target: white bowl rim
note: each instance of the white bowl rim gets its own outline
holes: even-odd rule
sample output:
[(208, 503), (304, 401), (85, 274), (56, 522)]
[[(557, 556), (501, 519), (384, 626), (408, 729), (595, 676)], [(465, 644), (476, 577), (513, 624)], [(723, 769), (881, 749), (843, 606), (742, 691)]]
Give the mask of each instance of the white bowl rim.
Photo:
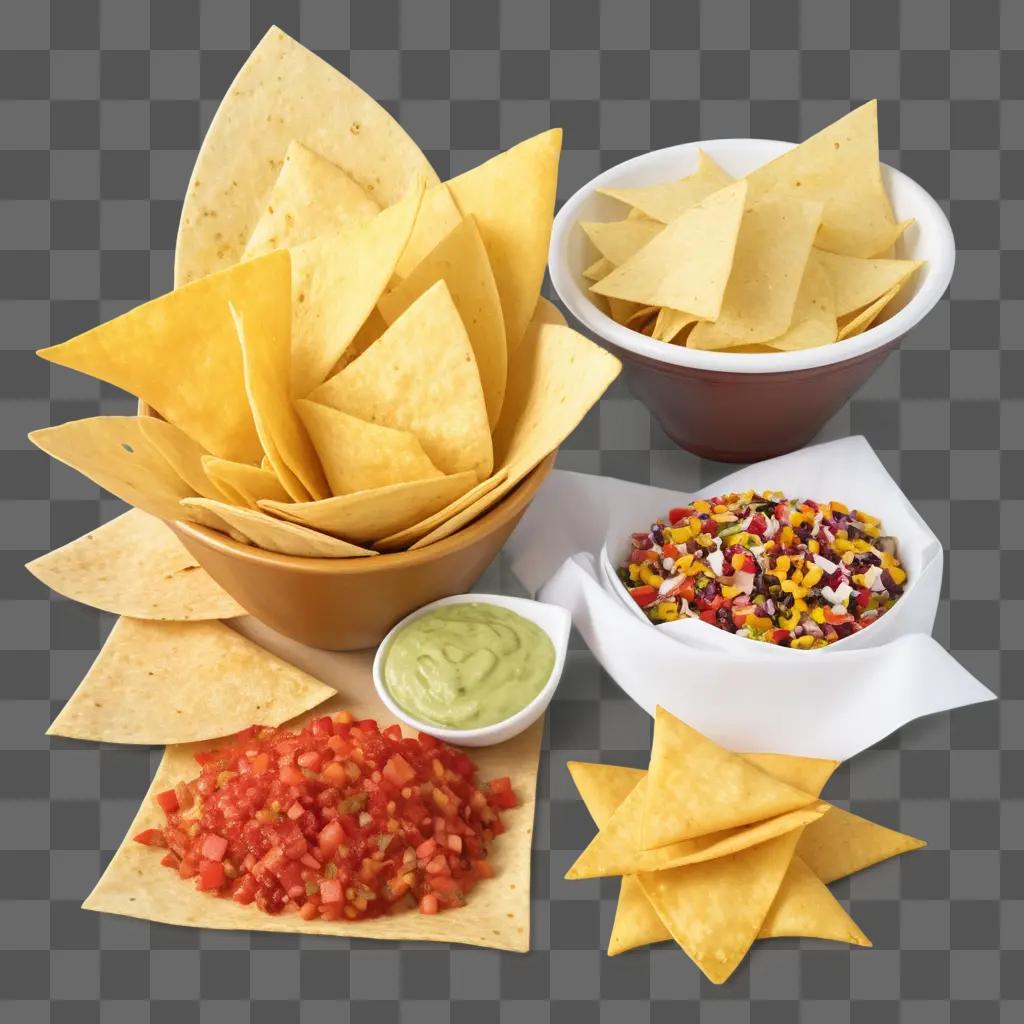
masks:
[[(376, 692), (389, 711), (407, 726), (454, 745), (483, 746), (503, 742), (525, 731), (540, 715), (549, 703), (560, 681), (566, 659), (571, 628), (571, 616), (567, 608), (527, 598), (473, 592), (448, 596), (424, 605), (403, 618), (390, 630), (378, 646), (373, 660), (372, 675)], [(389, 693), (383, 678), (383, 664), (390, 642), (402, 628), (437, 607), (463, 603), (492, 604), (518, 613), (540, 627), (552, 642), (555, 652), (555, 660), (549, 677), (540, 691), (528, 704), (509, 717), (488, 725), (470, 729), (444, 727), (417, 719), (398, 704)]]
[(951, 281), (956, 253), (954, 237), (947, 217), (935, 199), (922, 186), (901, 171), (883, 163), (884, 172), (913, 196), (916, 220), (927, 214), (942, 240), (938, 252), (928, 254), (920, 286), (907, 305), (879, 325), (840, 343), (800, 351), (773, 353), (734, 353), (697, 350), (656, 341), (621, 325), (602, 312), (584, 293), (567, 265), (566, 252), (570, 232), (577, 227), (579, 206), (599, 187), (618, 181), (631, 170), (639, 170), (655, 156), (672, 153), (681, 157), (703, 148), (713, 157), (717, 153), (764, 150), (768, 159), (796, 147), (796, 143), (766, 139), (733, 138), (690, 142), (651, 151), (619, 163), (590, 180), (567, 199), (554, 219), (549, 255), (549, 269), (554, 289), (575, 317), (596, 334), (620, 348), (654, 361), (701, 370), (751, 374), (791, 372), (832, 365), (855, 359), (892, 342), (913, 328), (939, 301)]

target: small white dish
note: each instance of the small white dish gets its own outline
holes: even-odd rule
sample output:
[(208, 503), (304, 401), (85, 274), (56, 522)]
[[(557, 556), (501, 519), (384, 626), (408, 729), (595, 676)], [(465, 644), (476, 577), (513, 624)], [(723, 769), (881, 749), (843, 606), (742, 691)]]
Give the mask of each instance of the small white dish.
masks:
[[(542, 716), (551, 700), (563, 672), (571, 627), (571, 615), (565, 608), (533, 600), (490, 594), (467, 593), (444, 598), (426, 605), (407, 616), (394, 626), (378, 647), (372, 666), (373, 681), (378, 696), (391, 713), (408, 727), (428, 734), (453, 745), (465, 747), (491, 746), (508, 740), (524, 731)], [(439, 607), (464, 603), (479, 603), (495, 605), (516, 613), (534, 623), (544, 631), (554, 645), (555, 659), (549, 678), (539, 693), (523, 708), (507, 719), (489, 725), (471, 729), (447, 728), (417, 719), (396, 703), (384, 683), (383, 666), (391, 641), (402, 628), (430, 611)]]

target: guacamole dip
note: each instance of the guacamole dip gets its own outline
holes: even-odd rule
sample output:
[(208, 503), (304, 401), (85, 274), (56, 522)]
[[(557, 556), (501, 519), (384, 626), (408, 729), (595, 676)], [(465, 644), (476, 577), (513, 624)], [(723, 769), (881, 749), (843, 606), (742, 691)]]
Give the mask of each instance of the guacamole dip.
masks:
[(477, 602), (440, 606), (409, 623), (394, 636), (385, 655), (383, 672), (385, 687), (398, 705), (418, 720), (450, 728), (472, 729), (506, 720), (526, 706), (544, 687), (554, 666), (555, 649), (548, 635), (533, 622), (503, 607)]

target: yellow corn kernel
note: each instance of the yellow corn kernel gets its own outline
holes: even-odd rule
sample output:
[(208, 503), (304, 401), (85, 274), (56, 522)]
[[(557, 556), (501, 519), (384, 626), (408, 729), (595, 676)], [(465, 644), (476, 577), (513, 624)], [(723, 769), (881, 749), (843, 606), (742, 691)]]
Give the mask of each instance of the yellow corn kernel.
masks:
[(888, 570), (894, 582), (899, 585), (905, 583), (907, 576), (905, 570), (898, 566), (894, 566)]
[(795, 510), (791, 512), (789, 519), (790, 525), (795, 528), (799, 526), (805, 522), (806, 516), (798, 510)]
[(779, 622), (780, 627), (788, 630), (793, 628), (800, 622), (800, 614), (794, 609), (793, 613), (788, 618), (780, 615)]
[(820, 544), (816, 539), (812, 538), (808, 542), (808, 550), (812, 553), (820, 553)]
[(858, 511), (856, 517), (860, 522), (876, 526), (880, 524), (880, 519), (862, 511)]
[(683, 553), (675, 560), (675, 568), (678, 570), (684, 569), (692, 563), (694, 558), (694, 555), (690, 553)]
[(714, 506), (712, 510), (715, 513), (722, 513), (727, 511), (727, 506), (719, 503)]
[(802, 585), (808, 588), (816, 586), (823, 576), (823, 571), (818, 565), (810, 565), (807, 569), (803, 576)]
[(823, 608), (815, 607), (810, 613), (812, 620), (819, 624), (823, 624), (825, 620)]
[(786, 555), (782, 555), (776, 560), (775, 571), (781, 580), (789, 572), (791, 565), (790, 557)]
[(692, 503), (692, 506), (695, 510), (706, 514), (711, 512), (711, 506), (707, 501), (701, 500), (697, 500)]
[(843, 514), (848, 514), (849, 510), (845, 504), (837, 501), (832, 501), (830, 504), (833, 511)]
[(713, 539), (710, 534), (705, 533), (701, 533), (697, 535), (696, 539), (699, 545), (703, 547), (711, 547), (713, 543)]
[(730, 562), (732, 568), (737, 571), (742, 570), (745, 560), (745, 556), (739, 553), (736, 553), (731, 557)]
[(723, 597), (729, 599), (736, 597), (740, 593), (740, 589), (737, 587), (726, 585), (722, 585), (721, 590)]
[(864, 587), (868, 585), (864, 574), (854, 574), (852, 577), (852, 583), (859, 587)]
[(790, 646), (791, 648), (802, 649), (810, 649), (814, 642), (814, 638), (809, 635), (804, 635), (791, 641)]
[(741, 501), (746, 502), (750, 502), (753, 497), (754, 493), (753, 489), (747, 489), (740, 497)]
[(859, 553), (865, 553), (872, 550), (872, 546), (866, 541), (862, 539), (853, 540), (854, 550)]
[(854, 549), (853, 544), (847, 539), (838, 535), (837, 536), (834, 545), (835, 550), (841, 553), (845, 553), (848, 552), (853, 553)]
[(716, 511), (711, 517), (712, 521), (722, 524), (730, 523), (738, 521), (738, 517), (733, 513), (726, 511), (718, 512)]
[(792, 529), (787, 525), (782, 528), (779, 532), (779, 543), (784, 547), (788, 547), (793, 545), (795, 541), (795, 535)]
[(628, 569), (629, 577), (632, 582), (639, 582), (640, 576), (641, 565), (637, 563), (634, 563), (629, 565)]
[(790, 578), (794, 583), (799, 585), (803, 583), (803, 572), (799, 568), (795, 568), (791, 574)]
[(686, 576), (694, 576), (698, 575), (702, 572), (704, 572), (711, 576), (710, 571), (705, 568), (702, 563), (694, 561), (687, 565), (683, 571)]
[(660, 607), (661, 607), (661, 612), (660, 616), (663, 621), (673, 621), (679, 618), (679, 612), (674, 603), (668, 603)]
[(842, 555), (840, 561), (845, 565), (849, 566), (854, 559), (855, 553), (851, 550), (846, 550)]
[(781, 586), (784, 593), (793, 593), (799, 589), (797, 584), (793, 580), (787, 579), (782, 579)]
[(744, 623), (747, 627), (759, 632), (772, 628), (773, 624), (771, 619), (765, 616), (749, 615)]
[(805, 600), (803, 600), (801, 595), (794, 595), (795, 599), (794, 604), (794, 611), (796, 612), (803, 613), (809, 611), (808, 606)]

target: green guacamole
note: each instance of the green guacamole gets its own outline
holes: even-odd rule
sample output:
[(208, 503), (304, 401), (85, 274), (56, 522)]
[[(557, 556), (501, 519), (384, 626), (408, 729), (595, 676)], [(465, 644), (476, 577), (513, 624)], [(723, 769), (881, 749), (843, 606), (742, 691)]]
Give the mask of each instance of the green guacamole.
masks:
[(398, 705), (418, 720), (450, 728), (471, 729), (504, 721), (525, 707), (544, 687), (555, 663), (555, 649), (548, 635), (533, 622), (503, 607), (474, 602), (439, 607), (410, 622), (395, 635), (385, 654), (383, 671), (385, 687)]

